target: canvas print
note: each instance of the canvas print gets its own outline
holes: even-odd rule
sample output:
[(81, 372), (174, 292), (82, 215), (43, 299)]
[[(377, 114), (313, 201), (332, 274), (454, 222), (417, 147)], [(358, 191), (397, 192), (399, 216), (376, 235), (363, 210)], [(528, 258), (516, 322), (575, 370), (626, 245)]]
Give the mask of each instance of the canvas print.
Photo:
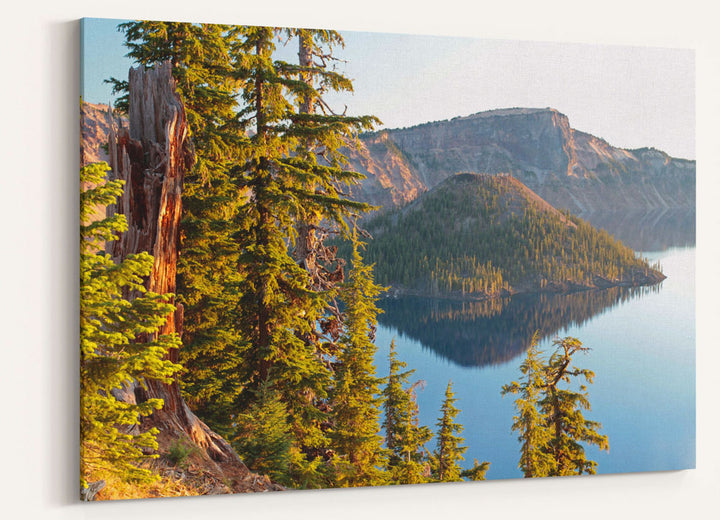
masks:
[(695, 466), (695, 235), (694, 54), (691, 50), (512, 41), (292, 28), (86, 18), (81, 22), (80, 493), (83, 501), (581, 475), (687, 469)]

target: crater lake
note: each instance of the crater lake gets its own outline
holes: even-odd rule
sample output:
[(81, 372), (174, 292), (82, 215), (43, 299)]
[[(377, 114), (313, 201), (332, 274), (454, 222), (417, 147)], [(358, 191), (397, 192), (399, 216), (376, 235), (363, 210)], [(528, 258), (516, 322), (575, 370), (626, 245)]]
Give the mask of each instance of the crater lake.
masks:
[[(528, 294), (477, 302), (465, 302), (415, 297), (384, 298), (379, 303), (384, 312), (379, 317), (376, 362), (379, 376), (387, 376), (390, 341), (395, 340), (399, 357), (415, 370), (410, 381), (424, 381), (417, 389), (420, 423), (435, 430), (448, 380), (452, 380), (467, 450), (463, 466), (471, 468), (474, 460), (491, 462), (487, 479), (515, 478), (522, 476), (518, 466), (520, 444), (511, 427), (515, 413), (513, 395), (501, 397), (501, 386), (521, 378), (520, 366), (533, 333), (538, 330), (542, 339), (539, 346), (548, 355), (552, 350), (553, 339), (569, 336), (578, 338), (591, 351), (574, 356), (574, 365), (595, 371), (594, 384), (587, 386), (591, 408), (584, 417), (602, 423), (601, 433), (609, 437), (609, 453), (586, 446), (587, 457), (598, 462), (597, 474), (694, 468), (695, 462), (695, 215), (657, 214), (618, 218), (605, 215), (584, 216), (597, 226), (605, 228), (636, 250), (654, 246), (638, 254), (653, 262), (658, 261), (668, 279), (651, 287), (582, 291), (569, 294)], [(435, 447), (435, 438), (425, 447), (431, 452)]]

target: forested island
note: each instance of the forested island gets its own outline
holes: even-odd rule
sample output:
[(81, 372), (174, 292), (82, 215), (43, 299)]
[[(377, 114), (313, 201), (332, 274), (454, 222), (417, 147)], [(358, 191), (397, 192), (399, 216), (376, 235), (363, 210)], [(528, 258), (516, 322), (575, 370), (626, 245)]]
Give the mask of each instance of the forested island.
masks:
[(652, 266), (606, 232), (595, 228), (576, 216), (556, 210), (512, 176), (463, 173), (449, 178), (405, 207), (383, 213), (370, 219), (365, 226), (371, 236), (365, 254), (366, 260), (375, 264), (378, 282), (392, 287), (393, 293), (478, 299), (528, 292), (563, 292), (618, 286), (652, 285), (665, 279), (657, 266)]

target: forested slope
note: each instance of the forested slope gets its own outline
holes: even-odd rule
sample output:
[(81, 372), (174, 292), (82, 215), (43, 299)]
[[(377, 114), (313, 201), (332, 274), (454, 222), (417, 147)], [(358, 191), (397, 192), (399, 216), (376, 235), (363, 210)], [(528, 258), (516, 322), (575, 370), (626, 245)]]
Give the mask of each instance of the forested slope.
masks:
[(562, 291), (622, 285), (645, 285), (661, 281), (665, 276), (634, 255), (633, 251), (604, 232), (597, 230), (579, 218), (558, 211), (510, 175), (458, 174), (448, 179), (406, 207), (379, 215), (366, 224), (372, 238), (366, 252), (367, 260), (375, 263), (378, 281), (405, 293), (470, 297), (489, 297), (518, 292), (547, 291)]

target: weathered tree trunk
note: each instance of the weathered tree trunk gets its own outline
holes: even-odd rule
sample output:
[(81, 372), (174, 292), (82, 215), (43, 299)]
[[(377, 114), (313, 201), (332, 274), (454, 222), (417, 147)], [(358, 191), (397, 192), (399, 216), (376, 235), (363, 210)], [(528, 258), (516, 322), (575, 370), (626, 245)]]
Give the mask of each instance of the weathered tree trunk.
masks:
[[(129, 129), (111, 130), (109, 141), (110, 161), (113, 177), (125, 180), (124, 193), (116, 205), (108, 208), (108, 213), (118, 212), (125, 215), (129, 229), (118, 240), (108, 244), (108, 252), (118, 261), (133, 253), (148, 252), (154, 256), (153, 270), (146, 284), (148, 290), (159, 294), (174, 293), (176, 289), (176, 271), (184, 173), (194, 164), (194, 154), (190, 138), (183, 104), (176, 90), (170, 63), (166, 62), (148, 70), (141, 68), (131, 69), (129, 75)], [(214, 462), (243, 464), (230, 445), (195, 416), (182, 398), (177, 380), (170, 385), (150, 379), (146, 392), (139, 384), (119, 395), (123, 399), (141, 401), (157, 397), (164, 401), (163, 408), (155, 412), (145, 426), (151, 425), (176, 437), (184, 434), (194, 441)], [(177, 303), (177, 310), (169, 316), (160, 334), (182, 333), (183, 306)], [(168, 357), (173, 361), (178, 362), (178, 349), (172, 349)]]
[[(294, 254), (296, 261), (307, 270), (314, 285), (319, 285), (319, 280), (312, 280), (318, 277), (316, 261), (316, 250), (317, 246), (314, 228), (317, 219), (307, 218), (309, 219), (299, 221), (296, 225), (297, 236)], [(299, 45), (298, 54), (300, 67), (307, 68), (312, 67), (312, 33), (308, 30), (302, 30), (299, 35)], [(299, 102), (299, 114), (309, 114), (313, 112), (314, 99), (309, 95), (305, 95)], [(313, 86), (313, 75), (309, 72), (305, 72), (300, 75), (301, 80), (310, 86)]]
[[(344, 280), (343, 262), (339, 262), (336, 258), (336, 248), (329, 248), (324, 245), (324, 241), (327, 236), (327, 230), (323, 230), (320, 224), (320, 218), (315, 215), (307, 215), (305, 219), (299, 220), (296, 224), (296, 241), (293, 253), (295, 259), (308, 273), (311, 289), (318, 291), (324, 291), (336, 286)], [(313, 68), (313, 32), (304, 28), (299, 34), (298, 55), (300, 68)], [(306, 95), (299, 101), (299, 114), (314, 114), (317, 100), (312, 95)], [(312, 88), (314, 81), (314, 74), (308, 71), (300, 74), (300, 79)], [(334, 271), (328, 271), (335, 264)]]

